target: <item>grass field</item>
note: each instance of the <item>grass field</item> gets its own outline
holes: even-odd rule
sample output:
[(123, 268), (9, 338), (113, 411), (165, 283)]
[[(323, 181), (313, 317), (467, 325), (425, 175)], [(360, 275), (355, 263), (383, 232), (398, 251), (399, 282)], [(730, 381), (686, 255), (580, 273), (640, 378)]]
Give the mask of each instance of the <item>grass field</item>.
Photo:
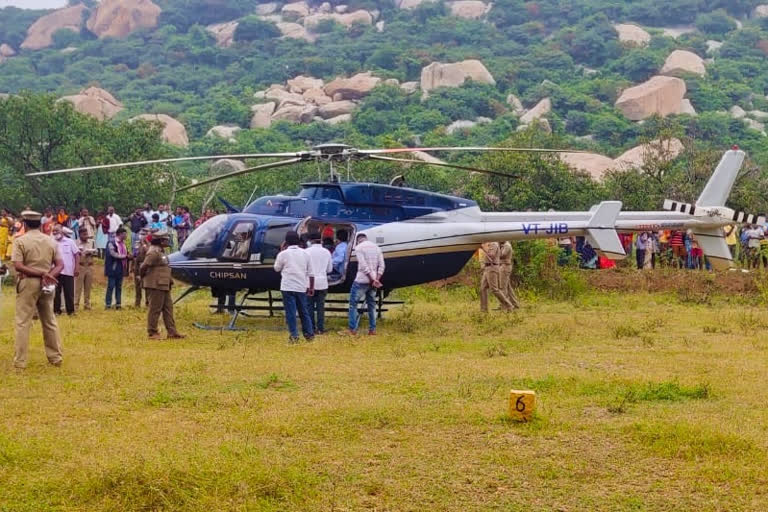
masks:
[[(209, 314), (203, 293), (177, 308), (177, 320), (187, 340), (151, 342), (146, 339), (144, 311), (94, 312), (60, 320), (66, 359), (61, 369), (46, 366), (39, 327), (35, 326), (29, 369), (20, 375), (12, 370), (13, 294), (5, 287), (0, 302), (0, 511), (83, 510), (498, 510), (511, 511), (768, 510), (768, 310), (723, 297), (708, 305), (681, 303), (675, 295), (589, 292), (568, 303), (529, 299), (522, 313), (479, 315), (471, 288), (448, 289), (420, 288), (401, 293), (411, 304), (388, 315), (377, 338), (326, 336), (309, 345), (287, 346), (281, 319), (248, 320), (250, 332), (203, 332), (190, 326), (194, 320), (223, 323), (225, 318)], [(506, 417), (508, 392), (514, 387), (536, 390), (540, 406), (532, 423), (513, 423)]]

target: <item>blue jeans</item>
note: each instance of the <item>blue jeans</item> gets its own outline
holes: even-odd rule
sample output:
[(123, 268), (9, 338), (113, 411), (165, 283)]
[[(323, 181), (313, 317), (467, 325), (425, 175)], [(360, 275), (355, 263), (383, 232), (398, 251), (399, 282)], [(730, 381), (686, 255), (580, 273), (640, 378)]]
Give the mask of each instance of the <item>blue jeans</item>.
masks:
[(315, 290), (313, 296), (307, 297), (309, 306), (309, 312), (313, 327), (313, 331), (316, 333), (325, 331), (324, 319), (325, 311), (325, 302), (327, 294), (327, 290)]
[(308, 339), (313, 337), (312, 323), (309, 312), (306, 293), (301, 292), (281, 291), (286, 321), (290, 334), (291, 338), (298, 338), (298, 333), (296, 317), (298, 311), (304, 337)]
[(122, 288), (123, 276), (115, 277), (109, 276), (107, 286), (105, 302), (106, 307), (111, 307), (112, 303), (112, 294), (114, 290), (115, 304), (117, 306), (121, 306), (121, 296)]
[(375, 331), (376, 327), (376, 289), (369, 284), (353, 282), (350, 292), (349, 313), (349, 322), (348, 326), (350, 330), (354, 331), (358, 330), (359, 320), (357, 308), (361, 295), (364, 295), (367, 305), (369, 324), (369, 331)]

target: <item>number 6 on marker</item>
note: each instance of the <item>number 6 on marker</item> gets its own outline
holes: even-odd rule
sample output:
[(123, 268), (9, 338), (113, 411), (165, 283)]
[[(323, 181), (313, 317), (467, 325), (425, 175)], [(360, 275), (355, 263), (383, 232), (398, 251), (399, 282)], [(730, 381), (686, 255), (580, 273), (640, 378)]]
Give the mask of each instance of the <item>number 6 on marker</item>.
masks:
[(519, 396), (516, 401), (515, 408), (518, 412), (524, 412), (526, 408), (526, 406), (524, 402), (523, 401), (524, 396)]

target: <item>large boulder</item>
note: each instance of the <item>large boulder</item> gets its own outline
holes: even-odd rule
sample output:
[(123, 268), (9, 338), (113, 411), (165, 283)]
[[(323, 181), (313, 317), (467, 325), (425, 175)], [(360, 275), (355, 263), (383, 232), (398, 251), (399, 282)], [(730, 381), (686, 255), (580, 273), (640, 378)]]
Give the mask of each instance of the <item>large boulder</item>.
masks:
[(449, 4), (450, 12), (452, 16), (468, 19), (478, 19), (484, 16), (489, 10), (492, 4), (486, 4), (479, 0), (457, 0)]
[(303, 92), (302, 96), (306, 101), (308, 103), (314, 104), (320, 106), (325, 105), (332, 102), (333, 100), (325, 94), (324, 90), (320, 88), (321, 89), (309, 89)]
[(304, 106), (308, 101), (300, 94), (289, 92), (273, 86), (265, 92), (265, 99), (273, 101), (277, 106), (279, 108), (286, 105), (299, 105)]
[(243, 129), (236, 125), (228, 124), (226, 125), (219, 125), (215, 126), (209, 130), (206, 134), (207, 137), (216, 137), (226, 139), (231, 142), (235, 142), (235, 135)]
[(150, 0), (101, 0), (86, 23), (87, 28), (93, 33), (100, 38), (110, 37), (115, 38), (124, 38), (136, 30), (155, 27), (162, 9)]
[(183, 147), (187, 147), (189, 143), (187, 132), (183, 124), (168, 115), (162, 114), (143, 114), (130, 119), (133, 120), (142, 120), (152, 122), (158, 122), (164, 126), (161, 135), (162, 140), (172, 145)]
[(742, 120), (747, 127), (753, 130), (760, 132), (764, 136), (766, 136), (765, 125), (766, 124), (747, 118)]
[(469, 130), (475, 127), (478, 123), (474, 121), (470, 120), (456, 120), (446, 127), (446, 134), (452, 135), (457, 132), (461, 132)]
[(689, 99), (683, 99), (681, 103), (680, 114), (684, 114), (696, 117), (698, 115), (693, 105)]
[(747, 115), (746, 111), (738, 105), (734, 105), (729, 109), (729, 113), (732, 118), (737, 119), (742, 119), (746, 117)]
[(617, 166), (613, 159), (596, 153), (559, 153), (559, 159), (572, 168), (588, 172), (594, 180), (600, 180), (607, 171), (616, 168)]
[(324, 85), (324, 81), (321, 79), (300, 75), (292, 79), (286, 80), (287, 87), (290, 92), (301, 94), (310, 89), (321, 89)]
[(651, 40), (651, 35), (639, 26), (632, 24), (618, 24), (613, 26), (618, 34), (619, 41), (627, 45), (640, 46), (640, 47), (647, 46)]
[(310, 14), (310, 9), (308, 4), (304, 1), (289, 3), (284, 5), (281, 10), (282, 17), (285, 21), (294, 22), (301, 20)]
[(455, 63), (443, 64), (445, 63), (435, 62), (423, 68), (421, 74), (420, 87), (425, 93), (439, 87), (458, 87), (464, 84), (466, 80), (470, 79), (477, 82), (491, 84), (495, 84), (495, 80), (482, 63), (478, 60), (471, 59)]
[(271, 2), (267, 3), (258, 4), (255, 8), (255, 14), (262, 16), (266, 16), (274, 14), (278, 10), (279, 4), (275, 2)]
[(78, 5), (57, 10), (40, 18), (31, 25), (27, 30), (27, 36), (21, 45), (21, 49), (37, 50), (49, 47), (53, 44), (52, 36), (56, 31), (64, 29), (79, 32), (83, 25), (83, 14), (87, 11), (87, 7), (83, 4), (76, 4)]
[(334, 125), (342, 123), (349, 122), (353, 119), (351, 114), (343, 114), (338, 116), (323, 120), (326, 124)]
[(207, 26), (206, 31), (210, 33), (216, 40), (217, 46), (224, 48), (230, 47), (234, 42), (234, 34), (239, 24), (237, 21), (229, 21), (231, 22), (220, 23)]
[(334, 13), (320, 13), (311, 15), (304, 18), (304, 26), (309, 30), (313, 30), (322, 22), (328, 20), (334, 21), (344, 26), (349, 27), (355, 24), (373, 25), (373, 17), (371, 13), (365, 10), (358, 10), (353, 12), (344, 14)]
[(541, 119), (546, 115), (551, 112), (552, 106), (550, 98), (544, 98), (535, 106), (531, 109), (524, 113), (520, 118), (520, 122), (526, 125), (531, 123), (535, 120)]
[(271, 125), (271, 117), (275, 110), (275, 103), (267, 103), (254, 105), (250, 108), (253, 114), (251, 119), (250, 126), (251, 129), (264, 128), (269, 128)]
[(233, 172), (242, 171), (246, 169), (245, 163), (239, 160), (227, 159), (221, 159), (216, 161), (211, 165), (210, 170), (212, 174), (227, 174)]
[(666, 75), (680, 75), (688, 73), (702, 76), (706, 74), (706, 70), (704, 60), (696, 54), (689, 51), (681, 50), (675, 50), (667, 58), (664, 65), (661, 70), (661, 74)]
[(642, 167), (648, 159), (666, 161), (674, 159), (681, 154), (684, 149), (682, 142), (677, 137), (663, 141), (657, 140), (633, 148), (627, 151), (615, 159), (616, 168), (627, 168)]
[(0, 64), (6, 60), (11, 57), (17, 54), (14, 49), (9, 45), (5, 43), (0, 44)]
[(714, 40), (707, 40), (705, 44), (706, 44), (707, 48), (707, 55), (712, 55), (716, 53), (723, 45), (725, 43)]
[(318, 112), (318, 107), (311, 105), (287, 105), (278, 109), (272, 116), (272, 120), (275, 121), (282, 120), (297, 123), (310, 123)]
[(275, 24), (281, 32), (283, 38), (301, 39), (312, 43), (315, 39), (311, 34), (309, 34), (304, 26), (296, 23), (288, 22), (280, 22)]
[(663, 116), (680, 113), (682, 100), (686, 92), (686, 86), (684, 81), (676, 77), (656, 76), (644, 83), (625, 90), (616, 102), (615, 106), (630, 120), (643, 120), (655, 114)]
[(327, 95), (337, 101), (342, 99), (349, 100), (361, 99), (370, 93), (381, 81), (380, 77), (375, 77), (369, 72), (357, 74), (349, 78), (336, 78), (325, 86), (324, 90)]
[(353, 101), (345, 100), (328, 103), (324, 105), (320, 106), (318, 113), (323, 119), (328, 119), (340, 116), (340, 115), (351, 114), (356, 109), (357, 105)]
[(100, 121), (111, 119), (124, 109), (123, 104), (116, 99), (107, 91), (103, 89), (95, 87), (90, 87), (82, 90), (76, 95), (62, 97), (59, 101), (67, 101), (71, 103), (76, 111), (93, 117)]
[(512, 94), (509, 94), (506, 99), (507, 104), (512, 108), (512, 112), (519, 116), (524, 114), (525, 110), (523, 105), (520, 99), (516, 96)]
[(412, 94), (416, 92), (420, 88), (420, 83), (415, 81), (411, 81), (407, 82), (400, 83), (401, 90), (407, 94)]
[(768, 17), (768, 4), (764, 4), (756, 6), (752, 12), (752, 17), (755, 18), (764, 18)]

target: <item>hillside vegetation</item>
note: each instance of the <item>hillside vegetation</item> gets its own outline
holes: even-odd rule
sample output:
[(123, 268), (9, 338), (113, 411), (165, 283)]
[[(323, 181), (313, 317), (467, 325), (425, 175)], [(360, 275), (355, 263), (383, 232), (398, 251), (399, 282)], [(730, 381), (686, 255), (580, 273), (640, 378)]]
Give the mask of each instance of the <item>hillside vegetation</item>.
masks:
[[(167, 151), (194, 154), (264, 150), (302, 149), (311, 144), (336, 140), (361, 146), (437, 144), (497, 144), (511, 139), (521, 127), (545, 123), (537, 129), (554, 135), (525, 135), (541, 144), (586, 149), (614, 159), (630, 148), (655, 139), (680, 139), (687, 150), (680, 152), (688, 178), (660, 185), (658, 194), (641, 194), (647, 202), (621, 196), (631, 207), (656, 207), (663, 190), (683, 188), (690, 200), (716, 159), (716, 152), (700, 158), (700, 153), (740, 144), (759, 166), (768, 162), (763, 122), (768, 116), (768, 9), (758, 1), (652, 0), (626, 2), (615, 0), (503, 0), (486, 5), (480, 2), (354, 1), (343, 4), (259, 4), (244, 0), (155, 0), (156, 10), (143, 14), (146, 24), (126, 30), (101, 19), (96, 2), (84, 2), (79, 26), (54, 30), (46, 47), (30, 49), (28, 28), (46, 12), (7, 8), (0, 11), (0, 44), (5, 43), (15, 54), (0, 58), (0, 92), (51, 92), (57, 97), (76, 94), (90, 85), (107, 90), (122, 106), (106, 117), (116, 124), (141, 114), (165, 114), (180, 122), (186, 138)], [(359, 94), (341, 94), (333, 119), (310, 102), (310, 110), (288, 109), (291, 99), (270, 97), (273, 83), (291, 91), (290, 80), (300, 76), (322, 79), (325, 89), (338, 77), (349, 77), (369, 71), (376, 84)], [(661, 96), (669, 111), (643, 113), (641, 122), (618, 103), (623, 91), (662, 73), (668, 78)], [(487, 73), (469, 74), (463, 85), (440, 82), (425, 95), (425, 68), (434, 63), (457, 63), (477, 60)], [(253, 187), (283, 192), (307, 172), (300, 170), (275, 184), (273, 178), (252, 178), (220, 190), (246, 198)], [(625, 194), (649, 173), (627, 176), (625, 171), (589, 195), (587, 203), (608, 195)], [(415, 183), (448, 191), (468, 193), (463, 176), (443, 173)], [(648, 34), (649, 40), (620, 40), (617, 24), (633, 24)], [(736, 206), (768, 209), (759, 194), (746, 193)], [(687, 51), (682, 70), (668, 59), (675, 50)], [(137, 9), (135, 0), (108, 0), (127, 9)], [(361, 174), (380, 177), (384, 171), (366, 167)], [(604, 174), (609, 162), (598, 170), (576, 165), (593, 174)], [(198, 166), (184, 171), (187, 175), (208, 173)], [(499, 196), (491, 186), (478, 199)], [(184, 197), (193, 203), (201, 200), (202, 192)], [(229, 131), (209, 134), (214, 126), (225, 126)], [(502, 201), (488, 200), (486, 207), (502, 206)], [(701, 170), (690, 170), (703, 158)], [(659, 167), (649, 170), (659, 178)], [(520, 160), (503, 164), (521, 166)]]

